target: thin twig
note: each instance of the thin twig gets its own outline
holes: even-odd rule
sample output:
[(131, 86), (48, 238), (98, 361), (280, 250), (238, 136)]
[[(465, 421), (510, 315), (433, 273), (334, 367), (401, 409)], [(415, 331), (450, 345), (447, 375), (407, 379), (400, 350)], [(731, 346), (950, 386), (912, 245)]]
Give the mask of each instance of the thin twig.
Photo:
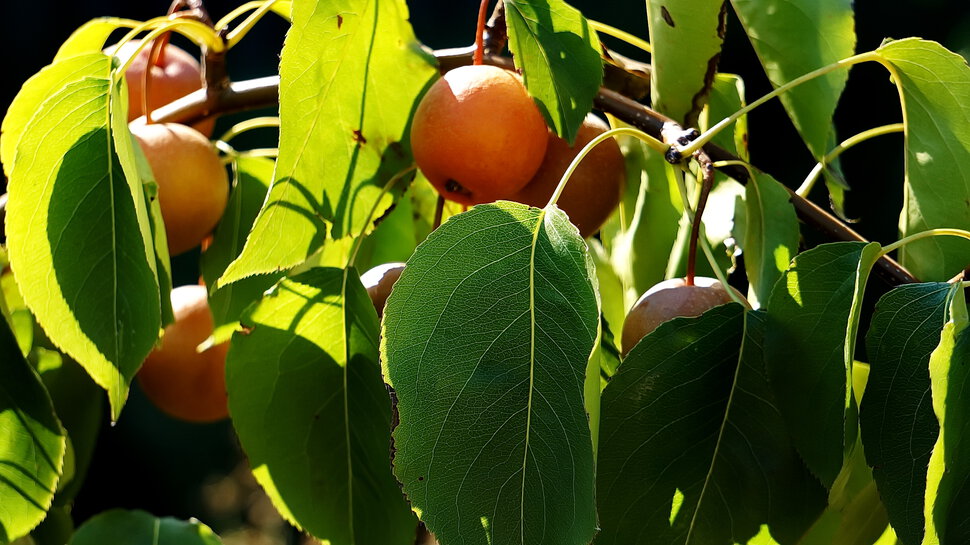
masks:
[(694, 284), (697, 245), (697, 241), (700, 234), (701, 224), (702, 217), (707, 203), (710, 192), (713, 186), (715, 169), (709, 156), (702, 148), (694, 153), (694, 157), (700, 167), (702, 180), (701, 189), (691, 227), (687, 268), (686, 282), (689, 286)]

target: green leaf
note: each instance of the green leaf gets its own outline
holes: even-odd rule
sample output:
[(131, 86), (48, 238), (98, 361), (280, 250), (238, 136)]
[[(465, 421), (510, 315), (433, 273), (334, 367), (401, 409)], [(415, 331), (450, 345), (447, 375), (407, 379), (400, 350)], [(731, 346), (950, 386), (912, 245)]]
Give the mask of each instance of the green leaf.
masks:
[(184, 521), (168, 517), (158, 519), (145, 511), (113, 509), (94, 516), (78, 529), (67, 545), (103, 545), (108, 544), (141, 545), (219, 545), (223, 542), (206, 526), (197, 521)]
[[(772, 84), (776, 88), (802, 75), (854, 55), (856, 43), (852, 0), (730, 0)], [(834, 137), (832, 118), (848, 77), (848, 70), (837, 70), (798, 86), (781, 95), (780, 100), (815, 158), (823, 157)]]
[[(828, 506), (811, 527), (798, 541), (798, 545), (873, 545), (878, 537), (883, 534), (888, 522), (885, 509), (880, 501), (879, 495), (872, 477), (872, 472), (866, 462), (862, 446), (857, 440), (852, 451), (830, 491)], [(894, 540), (890, 545), (896, 545)]]
[[(219, 284), (226, 284), (254, 274), (280, 271), (301, 263), (324, 243), (329, 225), (332, 239), (363, 234), (371, 228), (367, 220), (373, 209), (375, 219), (392, 204), (392, 196), (383, 190), (390, 180), (412, 164), (408, 124), (417, 99), (437, 75), (433, 58), (414, 37), (404, 0), (339, 0), (327, 2), (296, 0), (293, 4), (293, 23), (283, 47), (280, 71), (280, 150), (273, 185), (240, 256), (229, 266)], [(282, 233), (286, 233), (286, 244), (278, 244)]]
[(227, 362), (227, 383), (231, 417), (256, 477), (284, 518), (332, 545), (365, 544), (410, 545), (414, 540), (416, 523), (391, 472), (388, 460), (392, 409), (378, 363), (378, 320), (372, 303), (354, 269), (317, 268), (282, 281), (260, 302), (251, 307), (243, 321), (247, 332), (234, 334)]
[(797, 448), (807, 465), (826, 487), (831, 487), (842, 467), (844, 454), (855, 442), (855, 401), (852, 397), (851, 372), (862, 297), (869, 272), (881, 248), (875, 243), (842, 242), (821, 245), (797, 256), (774, 288), (768, 301), (768, 323), (765, 339), (765, 364), (778, 404)]
[(923, 498), (926, 486), (926, 473), (932, 449), (939, 432), (939, 426), (930, 403), (926, 402), (930, 396), (930, 378), (928, 368), (931, 354), (939, 343), (940, 333), (947, 319), (947, 305), (952, 287), (944, 282), (901, 286), (883, 296), (877, 304), (866, 340), (871, 369), (867, 388), (860, 407), (860, 426), (867, 462), (873, 469), (873, 476), (895, 531), (903, 543), (916, 544), (921, 542), (924, 532)]
[[(432, 230), (437, 202), (440, 195), (420, 173), (410, 184), (403, 197), (397, 201), (392, 209), (376, 222), (377, 226), (365, 239), (361, 244), (355, 261), (356, 267), (363, 271), (375, 266), (392, 262), (403, 262), (407, 260), (420, 242), (424, 240)], [(328, 264), (341, 267), (347, 263), (351, 245), (347, 244), (345, 248), (338, 248)], [(442, 221), (462, 211), (462, 205), (451, 201), (445, 201), (442, 213)], [(331, 244), (323, 249), (323, 254), (328, 254), (338, 244)]]
[(22, 355), (26, 356), (30, 351), (34, 341), (34, 320), (23, 299), (12, 272), (7, 268), (0, 273), (0, 308), (18, 342)]
[(763, 524), (770, 526), (772, 535), (781, 543), (795, 543), (825, 506), (825, 492), (800, 461), (792, 446), (765, 376), (762, 360), (763, 312), (744, 313), (741, 305), (731, 304), (714, 309), (697, 318), (679, 318), (663, 324), (634, 347), (603, 392), (602, 437), (598, 470), (599, 513), (602, 530), (596, 544), (695, 544), (745, 542), (759, 533)]
[[(745, 94), (745, 85), (743, 79), (735, 74), (717, 73), (713, 79), (707, 106), (702, 113), (699, 121), (701, 129), (704, 130), (735, 113), (746, 105)], [(743, 115), (731, 125), (733, 130), (724, 129), (713, 138), (712, 142), (730, 151), (745, 161), (749, 160), (748, 143), (748, 130), (747, 115)]]
[[(735, 220), (742, 215), (736, 211), (743, 208), (743, 196), (745, 187), (733, 179), (725, 178), (711, 190), (703, 218), (701, 236), (705, 237), (721, 270), (729, 271), (734, 268), (735, 238)], [(667, 278), (682, 277), (686, 275), (691, 229), (691, 223), (686, 215), (680, 218), (677, 237), (668, 260), (666, 274)], [(698, 247), (696, 251), (696, 274), (700, 276), (714, 277), (715, 273), (702, 249)], [(678, 171), (675, 175), (681, 175)]]
[(646, 5), (652, 49), (651, 99), (654, 109), (687, 126), (695, 125), (713, 84), (726, 28), (725, 0), (683, 0), (675, 2), (656, 0), (647, 0)]
[(101, 17), (90, 20), (76, 30), (62, 43), (55, 56), (55, 62), (61, 60), (86, 53), (99, 52), (104, 48), (106, 40), (117, 30), (122, 28), (129, 29), (134, 28), (141, 24), (139, 21), (113, 17)]
[(129, 132), (131, 147), (134, 154), (136, 168), (143, 187), (146, 204), (155, 252), (155, 263), (159, 287), (159, 296), (163, 328), (175, 321), (170, 294), (173, 288), (171, 261), (168, 249), (167, 235), (164, 225), (160, 202), (158, 198), (158, 186), (153, 172), (143, 151), (134, 136)]
[(756, 170), (754, 178), (748, 181), (745, 190), (745, 225), (742, 247), (744, 254), (747, 276), (750, 283), (748, 300), (753, 304), (766, 303), (776, 282), (783, 274), (798, 250), (800, 235), (798, 220), (788, 190), (769, 175)]
[(104, 55), (94, 54), (72, 58), (46, 66), (25, 82), (11, 103), (4, 117), (0, 131), (0, 161), (3, 165), (6, 176), (10, 177), (13, 169), (17, 145), (29, 122), (44, 102), (57, 93), (70, 83), (78, 81), (87, 75), (95, 73), (104, 66), (105, 59)]
[(970, 504), (970, 385), (970, 329), (964, 288), (958, 283), (954, 288), (949, 311), (949, 320), (943, 328), (939, 344), (931, 355), (929, 365), (934, 413), (939, 421), (940, 431), (929, 462), (927, 477), (924, 514), (926, 523), (923, 545), (970, 543), (970, 513), (965, 507)]
[(386, 380), (396, 391), (400, 421), (394, 432), (395, 472), (415, 510), (442, 543), (463, 542), (468, 545), (527, 543), (534, 545), (588, 545), (596, 527), (590, 429), (584, 409), (584, 375), (597, 335), (599, 312), (594, 272), (582, 238), (559, 208), (538, 209), (500, 200), (451, 218), (428, 237), (409, 260), (386, 305), (383, 325), (382, 364)]
[[(964, 58), (945, 49), (937, 43), (914, 39), (886, 43), (876, 51), (890, 70), (901, 94), (905, 127), (906, 167), (906, 191), (899, 224), (902, 237), (933, 228), (951, 228), (970, 229), (970, 68)], [(942, 281), (950, 278), (970, 263), (970, 242), (952, 237), (933, 237), (906, 245), (900, 252), (902, 264), (923, 281)]]
[(71, 536), (74, 532), (74, 526), (69, 507), (53, 507), (47, 514), (46, 518), (42, 521), (40, 525), (31, 532), (30, 538), (35, 545), (63, 545), (68, 542)]
[(504, 0), (510, 48), (516, 68), (522, 72), (525, 85), (548, 123), (559, 136), (572, 143), (586, 115), (589, 111), (603, 79), (603, 68), (599, 39), (582, 13), (561, 0), (544, 0), (540, 2), (525, 0)]
[(631, 287), (635, 293), (632, 301), (627, 301), (630, 306), (638, 296), (655, 284), (664, 280), (669, 257), (677, 239), (679, 223), (683, 215), (682, 202), (674, 179), (667, 175), (667, 163), (661, 155), (650, 150), (637, 140), (630, 147), (626, 155), (627, 171), (631, 177), (627, 185), (636, 185), (639, 189), (635, 210), (628, 227), (615, 241), (612, 256), (615, 269), (625, 285)]
[[(207, 286), (214, 286), (227, 267), (242, 252), (246, 236), (250, 231), (264, 201), (273, 176), (274, 162), (266, 158), (252, 157), (240, 157), (235, 159), (233, 168), (234, 176), (233, 188), (224, 214), (215, 230), (211, 244), (201, 257), (201, 269), (203, 280)], [(235, 283), (223, 286), (210, 292), (208, 301), (214, 319), (217, 341), (228, 337), (238, 324), (242, 312), (282, 277), (282, 272), (246, 278)]]
[(111, 82), (111, 58), (96, 52), (87, 74), (57, 92), (43, 104), (24, 132), (17, 147), (17, 162), (10, 178), (6, 225), (11, 264), (25, 301), (53, 343), (81, 364), (101, 387), (108, 391), (113, 418), (117, 419), (126, 397), (130, 380), (157, 340), (161, 323), (161, 308), (150, 224), (126, 121), (126, 99), (123, 81)]
[[(80, 365), (56, 351), (39, 346), (34, 348), (29, 359), (34, 365), (50, 396), (55, 410), (68, 436), (73, 452), (73, 476), (62, 475), (54, 501), (55, 506), (65, 506), (71, 503), (84, 482), (84, 478), (93, 456), (97, 438), (102, 424), (104, 401), (103, 391), (95, 384)], [(45, 339), (38, 344), (50, 345)]]
[(66, 447), (65, 434), (56, 416), (50, 399), (39, 378), (22, 356), (16, 341), (5, 320), (0, 319), (0, 507), (0, 543), (6, 543), (27, 534), (44, 519), (53, 499), (56, 486), (61, 473)]
[(611, 331), (622, 331), (623, 325), (628, 308), (625, 301), (623, 284), (614, 269), (610, 261), (610, 257), (599, 241), (592, 237), (587, 243), (589, 247), (589, 252), (594, 262), (599, 290), (603, 317), (606, 321)]

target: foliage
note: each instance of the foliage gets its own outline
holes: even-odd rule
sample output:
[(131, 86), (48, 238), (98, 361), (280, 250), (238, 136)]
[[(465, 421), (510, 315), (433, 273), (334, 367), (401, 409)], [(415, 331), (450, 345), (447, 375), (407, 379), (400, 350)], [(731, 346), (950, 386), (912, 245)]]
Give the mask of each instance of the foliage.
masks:
[[(596, 237), (585, 241), (555, 200), (542, 209), (504, 200), (467, 209), (442, 201), (414, 165), (409, 139), (413, 113), (443, 63), (471, 63), (471, 53), (432, 52), (414, 35), (406, 0), (253, 1), (215, 28), (189, 13), (142, 22), (111, 18), (90, 21), (64, 42), (51, 64), (26, 81), (3, 119), (0, 158), (9, 181), (0, 274), (0, 543), (70, 537), (69, 543), (220, 543), (206, 526), (136, 511), (108, 510), (73, 530), (69, 511), (94, 452), (99, 423), (122, 415), (131, 382), (173, 315), (168, 301), (173, 282), (156, 182), (127, 126), (129, 60), (101, 52), (116, 29), (132, 30), (125, 39), (177, 32), (202, 46), (209, 77), (261, 16), (273, 12), (292, 21), (280, 58), (279, 118), (243, 120), (215, 143), (233, 176), (228, 207), (201, 256), (199, 271), (217, 327), (201, 349), (229, 341), (226, 378), (232, 424), (257, 480), (285, 520), (321, 541), (338, 545), (409, 545), (430, 531), (441, 544), (679, 544), (953, 544), (970, 543), (970, 381), (970, 337), (963, 271), (970, 259), (970, 65), (939, 44), (909, 37), (857, 55), (852, 4), (844, 0), (647, 1), (643, 13), (653, 44), (625, 36), (651, 53), (650, 73), (624, 71), (623, 78), (649, 81), (652, 110), (602, 86), (619, 64), (596, 34), (618, 34), (560, 0), (500, 0), (488, 62), (516, 68), (551, 131), (571, 141), (592, 107), (608, 113), (626, 160), (627, 184), (620, 207)], [(747, 112), (777, 95), (824, 178), (837, 216), (848, 186), (838, 164), (832, 118), (852, 67), (869, 61), (885, 67), (900, 96), (906, 174), (898, 244), (861, 241), (844, 224), (805, 201), (809, 186), (793, 192), (749, 158)], [(653, 283), (696, 272), (727, 280), (750, 297), (661, 325), (620, 358), (616, 346), (628, 308)], [(725, 35), (732, 17), (743, 27), (775, 91), (764, 97), (747, 97), (743, 77), (717, 71)], [(259, 104), (239, 86), (193, 97), (196, 109), (171, 104), (175, 122)], [(408, 261), (385, 307), (374, 309), (358, 271), (398, 259)], [(229, 142), (243, 131), (279, 126), (278, 149), (237, 150)], [(873, 270), (888, 271), (900, 284), (869, 308)], [(808, 224), (823, 226), (834, 241), (809, 246)], [(918, 283), (886, 259), (895, 250)], [(705, 201), (708, 209), (695, 228), (691, 219)]]

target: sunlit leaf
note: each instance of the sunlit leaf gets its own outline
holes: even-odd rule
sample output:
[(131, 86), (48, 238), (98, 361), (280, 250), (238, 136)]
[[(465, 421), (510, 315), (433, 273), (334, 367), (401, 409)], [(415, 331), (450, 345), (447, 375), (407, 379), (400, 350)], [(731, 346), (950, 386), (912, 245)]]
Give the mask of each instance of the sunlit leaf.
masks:
[(135, 20), (112, 17), (101, 17), (90, 20), (72, 33), (60, 46), (55, 56), (55, 61), (61, 60), (86, 53), (99, 52), (105, 47), (106, 40), (117, 30), (122, 28), (129, 29), (137, 27), (141, 22)]
[(0, 273), (0, 312), (7, 321), (20, 347), (22, 355), (26, 356), (30, 351), (34, 341), (34, 333), (35, 322), (23, 299), (12, 272), (8, 268)]
[(941, 331), (948, 318), (947, 309), (951, 286), (945, 283), (903, 285), (883, 296), (877, 304), (866, 340), (871, 370), (867, 388), (860, 407), (860, 427), (867, 461), (873, 468), (873, 476), (897, 534), (903, 543), (919, 544), (924, 533), (923, 499), (926, 487), (927, 465), (940, 428), (930, 402), (930, 377), (928, 369), (930, 356), (939, 343)]
[[(852, 0), (730, 0), (773, 86), (778, 87), (802, 75), (855, 54), (856, 39)], [(798, 86), (781, 95), (781, 101), (815, 159), (824, 156), (834, 138), (832, 118), (848, 77), (848, 70), (837, 70)]]
[(745, 227), (742, 246), (744, 253), (747, 276), (750, 282), (749, 299), (751, 303), (764, 305), (768, 300), (775, 283), (781, 277), (798, 250), (800, 234), (798, 220), (791, 202), (791, 195), (783, 186), (769, 175), (756, 171), (754, 178), (748, 181), (745, 190)]
[(26, 128), (17, 147), (17, 162), (10, 178), (6, 224), (11, 265), (27, 305), (54, 344), (81, 364), (110, 397), (113, 419), (117, 417), (126, 398), (130, 380), (158, 338), (161, 321), (161, 308), (150, 222), (126, 119), (127, 96), (122, 82), (112, 82), (110, 57), (94, 52), (88, 70), (45, 102)]
[(970, 512), (965, 507), (970, 504), (970, 385), (970, 329), (964, 287), (957, 285), (949, 310), (949, 320), (943, 328), (939, 344), (930, 356), (929, 368), (931, 381), (933, 410), (939, 422), (940, 430), (928, 466), (924, 511), (926, 530), (923, 540), (923, 545), (958, 544), (970, 542)]
[(767, 381), (762, 362), (763, 313), (745, 313), (740, 305), (732, 304), (709, 311), (698, 318), (676, 319), (660, 326), (633, 348), (603, 393), (602, 434), (598, 471), (598, 503), (602, 530), (596, 544), (694, 544), (748, 542), (766, 523), (779, 543), (795, 543), (825, 506), (825, 491), (802, 464), (792, 446)]
[(646, 4), (652, 49), (651, 95), (653, 108), (688, 127), (695, 125), (709, 93), (716, 73), (726, 28), (726, 12), (724, 0), (683, 0), (675, 2), (655, 0), (647, 0)]
[(391, 407), (378, 362), (378, 325), (376, 312), (354, 269), (317, 268), (282, 281), (242, 319), (246, 331), (234, 334), (226, 366), (231, 418), (257, 478), (285, 519), (333, 545), (371, 544), (410, 545), (414, 540), (416, 523), (391, 472), (389, 460)]
[(851, 389), (851, 371), (862, 296), (869, 272), (881, 247), (875, 243), (842, 242), (822, 245), (798, 255), (773, 290), (767, 304), (768, 318), (765, 340), (765, 364), (778, 404), (796, 446), (808, 466), (827, 488), (832, 486), (843, 465), (844, 454), (856, 440), (855, 405)]
[[(225, 211), (214, 233), (212, 242), (201, 257), (202, 278), (207, 286), (213, 286), (229, 265), (242, 251), (246, 238), (265, 199), (273, 175), (274, 161), (265, 158), (253, 157), (240, 157), (235, 159), (233, 188)], [(210, 291), (208, 302), (214, 319), (216, 343), (226, 340), (238, 323), (243, 310), (255, 301), (281, 277), (283, 273), (274, 273), (246, 278)]]
[[(293, 23), (282, 50), (280, 70), (280, 152), (270, 192), (239, 258), (230, 265), (220, 282), (227, 283), (255, 274), (275, 272), (299, 264), (321, 247), (329, 232), (333, 239), (369, 232), (371, 225), (366, 221), (376, 207), (375, 219), (392, 204), (392, 195), (382, 192), (390, 180), (410, 166), (409, 120), (417, 99), (437, 74), (432, 56), (414, 38), (404, 0), (344, 0), (325, 2), (299, 0), (293, 1)], [(286, 244), (279, 243), (285, 232)]]
[[(970, 68), (964, 58), (945, 49), (937, 43), (914, 39), (888, 42), (876, 51), (894, 74), (893, 78), (900, 89), (904, 110), (906, 158), (906, 191), (899, 224), (902, 237), (933, 228), (953, 228), (970, 229)], [(906, 245), (900, 252), (903, 265), (923, 281), (946, 281), (970, 263), (970, 241), (948, 237), (934, 237)]]
[(162, 328), (174, 322), (174, 315), (170, 295), (173, 287), (172, 280), (172, 269), (168, 246), (167, 237), (158, 194), (158, 185), (151, 167), (143, 151), (134, 136), (130, 135), (131, 149), (134, 153), (135, 164), (143, 188), (155, 252), (155, 262), (158, 281), (162, 320)]
[(65, 433), (57, 419), (50, 399), (39, 378), (22, 356), (19, 348), (5, 320), (0, 319), (0, 507), (0, 543), (6, 543), (26, 534), (43, 520), (54, 496), (55, 488), (61, 473), (66, 446)]
[(197, 521), (184, 521), (171, 518), (157, 518), (143, 511), (136, 510), (132, 511), (114, 509), (94, 516), (78, 528), (67, 545), (103, 545), (107, 544), (142, 545), (219, 545), (223, 542), (206, 526)]
[(590, 429), (584, 409), (584, 376), (597, 334), (599, 315), (594, 272), (583, 241), (562, 210), (555, 207), (542, 210), (502, 201), (476, 207), (447, 221), (422, 244), (408, 262), (385, 307), (382, 348), (384, 376), (396, 392), (400, 422), (394, 432), (395, 472), (415, 510), (442, 543), (490, 544), (585, 545), (591, 541), (596, 526)]
[(524, 83), (550, 126), (559, 135), (571, 143), (590, 108), (603, 78), (603, 67), (599, 39), (582, 14), (562, 0), (544, 0), (540, 2), (524, 0), (502, 0), (505, 4), (509, 38), (509, 46), (516, 67), (523, 72)]
[(664, 280), (669, 256), (677, 239), (679, 223), (683, 215), (682, 202), (674, 180), (667, 176), (665, 159), (638, 141), (631, 144), (626, 154), (627, 170), (629, 174), (628, 185), (639, 187), (635, 210), (626, 230), (621, 233), (613, 243), (612, 258), (616, 272), (625, 284), (633, 289), (634, 295), (627, 303), (631, 306), (638, 296), (655, 284)]
[(7, 109), (0, 131), (0, 161), (3, 165), (4, 172), (9, 178), (13, 168), (17, 145), (28, 123), (44, 102), (59, 92), (70, 83), (78, 81), (85, 76), (96, 72), (104, 67), (105, 59), (104, 55), (83, 55), (47, 66), (25, 82)]
[(610, 258), (600, 242), (594, 238), (588, 241), (589, 250), (595, 266), (599, 289), (603, 316), (612, 331), (621, 332), (628, 308), (625, 301), (623, 284), (614, 269), (610, 262)]
[[(713, 80), (707, 106), (702, 113), (699, 121), (701, 130), (706, 129), (738, 111), (746, 105), (745, 92), (745, 84), (741, 77), (735, 74), (718, 73)], [(747, 115), (743, 115), (729, 127), (714, 136), (713, 142), (730, 151), (743, 160), (748, 160), (748, 130)]]

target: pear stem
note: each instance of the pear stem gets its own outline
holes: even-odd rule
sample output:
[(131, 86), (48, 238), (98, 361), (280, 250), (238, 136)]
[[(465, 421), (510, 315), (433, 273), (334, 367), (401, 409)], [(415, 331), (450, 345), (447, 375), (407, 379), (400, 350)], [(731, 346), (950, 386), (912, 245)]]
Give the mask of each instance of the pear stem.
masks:
[(476, 29), (475, 46), (475, 50), (473, 60), (473, 64), (477, 66), (483, 64), (484, 52), (484, 37), (489, 0), (481, 0)]

